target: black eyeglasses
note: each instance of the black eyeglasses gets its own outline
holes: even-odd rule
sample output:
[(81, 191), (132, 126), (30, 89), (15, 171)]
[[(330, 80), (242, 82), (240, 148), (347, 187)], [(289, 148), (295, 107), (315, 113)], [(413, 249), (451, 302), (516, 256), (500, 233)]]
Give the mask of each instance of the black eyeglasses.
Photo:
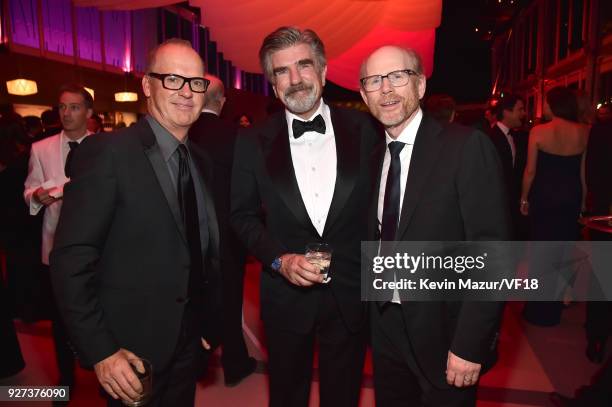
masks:
[(410, 76), (417, 76), (420, 74), (415, 71), (410, 69), (404, 69), (390, 72), (385, 75), (374, 75), (365, 77), (360, 79), (361, 87), (367, 92), (373, 92), (379, 90), (382, 86), (383, 81), (386, 77), (393, 87), (399, 87), (407, 85), (409, 81)]
[(205, 93), (211, 81), (202, 77), (192, 77), (190, 78), (175, 74), (161, 74), (152, 72), (147, 74), (149, 76), (158, 79), (162, 82), (162, 86), (166, 89), (171, 90), (179, 90), (183, 88), (185, 82), (188, 82), (190, 90), (195, 93)]

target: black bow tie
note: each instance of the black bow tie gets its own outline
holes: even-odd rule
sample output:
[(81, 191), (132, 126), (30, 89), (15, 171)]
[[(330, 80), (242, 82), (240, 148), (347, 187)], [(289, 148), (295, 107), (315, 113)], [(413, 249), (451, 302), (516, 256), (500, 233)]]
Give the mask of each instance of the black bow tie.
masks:
[(310, 131), (314, 131), (323, 134), (325, 133), (326, 127), (323, 117), (319, 114), (311, 121), (302, 121), (294, 119), (292, 123), (293, 136), (297, 139), (302, 136), (305, 132)]

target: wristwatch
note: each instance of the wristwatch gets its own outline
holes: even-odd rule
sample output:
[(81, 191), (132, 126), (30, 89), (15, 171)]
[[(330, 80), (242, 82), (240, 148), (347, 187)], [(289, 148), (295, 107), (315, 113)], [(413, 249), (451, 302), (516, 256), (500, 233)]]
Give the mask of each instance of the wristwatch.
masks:
[(282, 258), (280, 257), (278, 257), (274, 259), (270, 267), (275, 271), (279, 273), (282, 265)]

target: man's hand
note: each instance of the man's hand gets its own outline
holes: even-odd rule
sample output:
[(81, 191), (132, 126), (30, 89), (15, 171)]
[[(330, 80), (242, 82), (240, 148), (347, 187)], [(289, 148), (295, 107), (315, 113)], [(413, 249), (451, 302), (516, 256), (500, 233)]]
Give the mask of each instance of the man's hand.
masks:
[(286, 254), (281, 257), (282, 261), (281, 268), (279, 271), (288, 281), (295, 285), (302, 286), (311, 286), (319, 283), (323, 283), (324, 277), (320, 273), (320, 269), (307, 261), (304, 255), (294, 254)]
[(481, 369), (481, 364), (474, 363), (461, 358), (449, 351), (448, 354), (446, 376), (448, 384), (459, 388), (471, 386), (476, 384), (479, 378), (479, 373)]
[[(124, 349), (120, 349), (119, 351), (94, 365), (94, 369), (99, 382), (106, 391), (115, 399), (121, 398), (123, 400), (132, 402), (138, 399), (141, 395), (143, 389), (141, 384), (128, 361), (130, 359), (139, 359), (136, 355)], [(144, 374), (144, 367), (136, 367), (141, 369)]]
[(49, 195), (49, 192), (54, 188), (46, 189), (40, 187), (34, 191), (33, 196), (36, 200), (46, 206), (47, 206), (59, 200)]

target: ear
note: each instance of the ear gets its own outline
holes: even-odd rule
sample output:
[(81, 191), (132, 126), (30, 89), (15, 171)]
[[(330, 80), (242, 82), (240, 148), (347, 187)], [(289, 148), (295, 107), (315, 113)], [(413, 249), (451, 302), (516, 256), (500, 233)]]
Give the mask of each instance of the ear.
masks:
[(276, 98), (278, 98), (278, 94), (277, 90), (276, 85), (272, 85), (272, 88), (274, 92)]
[(360, 94), (365, 104), (369, 107), (369, 105), (366, 92), (360, 87)]
[(418, 88), (419, 100), (423, 99), (426, 89), (426, 78), (424, 74), (420, 75), (419, 74), (418, 86), (417, 84)]
[(87, 109), (87, 113), (86, 115), (87, 119), (91, 118), (91, 117), (93, 114), (93, 109), (89, 108)]
[(143, 92), (144, 94), (147, 98), (151, 96), (151, 89), (150, 78), (149, 76), (145, 74), (142, 79), (142, 86)]
[(321, 81), (323, 86), (325, 86), (326, 82), (327, 65), (324, 67), (323, 68), (321, 74)]

